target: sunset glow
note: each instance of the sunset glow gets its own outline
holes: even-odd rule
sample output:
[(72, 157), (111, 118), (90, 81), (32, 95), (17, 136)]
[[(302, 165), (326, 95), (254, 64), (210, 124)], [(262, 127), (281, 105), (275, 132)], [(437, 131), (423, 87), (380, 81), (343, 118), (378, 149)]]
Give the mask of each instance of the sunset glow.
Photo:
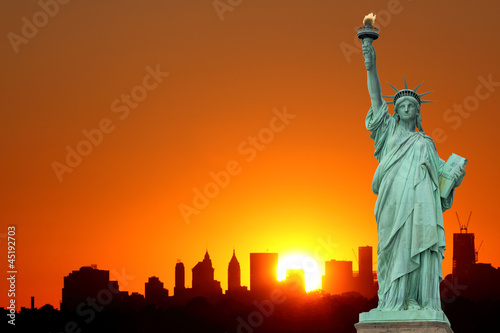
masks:
[(287, 255), (284, 255), (279, 261), (277, 270), (278, 272), (277, 276), (279, 281), (285, 280), (287, 276), (287, 270), (292, 269), (301, 269), (304, 271), (305, 281), (305, 285), (306, 291), (310, 291), (315, 290), (321, 288), (321, 272), (320, 267), (316, 259), (310, 256), (303, 254), (291, 254)]

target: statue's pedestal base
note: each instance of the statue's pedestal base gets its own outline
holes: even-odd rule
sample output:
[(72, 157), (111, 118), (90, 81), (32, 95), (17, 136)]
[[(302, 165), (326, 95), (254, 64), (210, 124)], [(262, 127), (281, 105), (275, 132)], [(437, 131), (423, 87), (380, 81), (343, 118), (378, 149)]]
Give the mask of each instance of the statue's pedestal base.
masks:
[(377, 311), (361, 313), (359, 316), (359, 323), (355, 324), (358, 333), (433, 333), (453, 333), (448, 320), (442, 311), (416, 310), (407, 310), (403, 311)]
[(384, 323), (380, 322), (378, 323), (359, 323), (355, 324), (358, 333), (427, 333), (453, 333), (453, 332), (448, 324), (441, 322), (388, 322)]

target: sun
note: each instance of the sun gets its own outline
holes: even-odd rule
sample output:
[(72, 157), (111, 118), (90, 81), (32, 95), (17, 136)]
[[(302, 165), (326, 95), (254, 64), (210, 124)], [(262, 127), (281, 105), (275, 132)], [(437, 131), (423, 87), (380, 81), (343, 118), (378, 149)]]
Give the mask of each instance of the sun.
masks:
[(321, 287), (321, 273), (320, 268), (317, 261), (311, 256), (303, 254), (291, 254), (279, 259), (277, 270), (277, 277), (279, 281), (286, 280), (286, 274), (288, 269), (301, 269), (304, 271), (305, 283), (305, 287), (306, 291), (310, 291), (322, 288)]

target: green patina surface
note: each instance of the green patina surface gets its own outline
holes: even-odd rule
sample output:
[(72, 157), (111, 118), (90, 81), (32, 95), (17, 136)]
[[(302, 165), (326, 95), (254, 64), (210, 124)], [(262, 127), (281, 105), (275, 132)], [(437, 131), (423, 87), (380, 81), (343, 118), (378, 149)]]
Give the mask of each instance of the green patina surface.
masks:
[[(405, 78), (405, 88), (400, 90), (395, 88), (396, 94), (390, 102), (384, 102), (376, 65), (376, 55), (370, 38), (364, 38), (363, 43), (363, 52), (367, 74), (367, 83), (372, 105), (367, 114), (365, 124), (375, 144), (375, 156), (379, 163), (372, 182), (373, 192), (378, 195), (375, 211), (379, 241), (377, 251), (378, 255), (377, 272), (379, 287), (378, 295), (379, 301), (378, 307), (369, 312), (360, 315), (360, 322), (429, 321), (438, 321), (449, 323), (441, 309), (439, 288), (439, 284), (442, 279), (442, 261), (444, 257), (445, 245), (444, 227), (442, 213), (452, 206), (454, 194), (454, 190), (445, 198), (440, 197), (439, 182), (445, 162), (439, 157), (433, 140), (424, 133), (421, 123), (422, 119), (420, 112), (422, 102), (416, 91), (418, 87), (412, 90), (408, 89)], [(466, 172), (461, 167), (454, 175), (455, 187), (460, 184)], [(395, 103), (394, 115), (390, 114), (387, 104)]]

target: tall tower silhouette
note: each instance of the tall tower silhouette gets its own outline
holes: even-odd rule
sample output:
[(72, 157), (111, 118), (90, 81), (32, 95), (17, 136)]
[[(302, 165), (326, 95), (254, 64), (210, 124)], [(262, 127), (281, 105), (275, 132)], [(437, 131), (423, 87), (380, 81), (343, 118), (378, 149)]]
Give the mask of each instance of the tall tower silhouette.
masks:
[(358, 248), (359, 266), (359, 278), (362, 284), (366, 284), (371, 285), (373, 284), (373, 279), (372, 256), (372, 246), (366, 246)]
[(477, 261), (476, 256), (474, 238), (474, 233), (468, 233), (468, 225), (469, 225), (472, 212), (470, 212), (467, 224), (462, 224), (457, 213), (457, 218), (460, 229), (460, 233), (453, 233), (453, 259), (452, 276), (453, 280), (458, 278), (462, 279), (470, 273)]
[(228, 268), (228, 290), (235, 290), (240, 288), (241, 286), (241, 274), (240, 265), (235, 255), (235, 251), (233, 248), (233, 255), (229, 263)]
[(476, 262), (475, 253), (475, 248), (474, 233), (467, 233), (467, 229), (463, 234), (461, 229), (461, 233), (453, 233), (453, 262), (452, 275), (453, 279), (462, 277), (462, 278), (468, 274)]
[(204, 257), (204, 261), (198, 262), (192, 270), (192, 288), (200, 290), (209, 285), (214, 279), (214, 269), (209, 255), (207, 251)]
[(175, 278), (174, 295), (176, 296), (180, 296), (185, 290), (185, 268), (183, 263), (179, 260), (177, 261), (175, 268)]
[(214, 269), (209, 255), (207, 251), (204, 257), (204, 261), (198, 262), (192, 270), (192, 286), (193, 292), (197, 295), (204, 296), (208, 296), (216, 294), (222, 294), (222, 290), (219, 281), (214, 280)]
[(254, 293), (267, 297), (270, 292), (277, 286), (277, 275), (278, 257), (278, 253), (250, 253), (250, 290)]
[(377, 289), (374, 283), (372, 260), (372, 247), (370, 246), (358, 247), (358, 263), (359, 275), (355, 280), (357, 286), (356, 291), (368, 298), (372, 298), (376, 295)]

